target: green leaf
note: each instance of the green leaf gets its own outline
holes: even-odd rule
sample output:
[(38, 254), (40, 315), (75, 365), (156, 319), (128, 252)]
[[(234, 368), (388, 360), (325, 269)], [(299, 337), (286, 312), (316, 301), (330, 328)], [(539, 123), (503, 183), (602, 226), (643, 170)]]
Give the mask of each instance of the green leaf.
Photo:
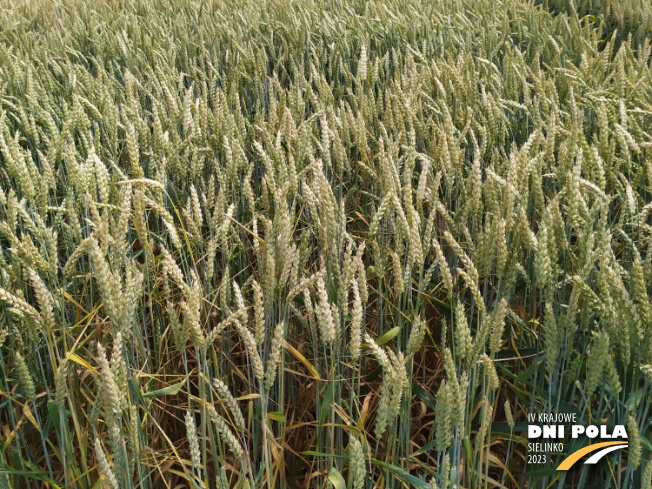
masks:
[(411, 457), (415, 457), (420, 454), (428, 452), (435, 447), (436, 439), (432, 439), (432, 440), (424, 445), (415, 452), (413, 453)]
[(328, 475), (328, 479), (334, 487), (336, 489), (346, 489), (346, 484), (343, 477), (339, 471), (339, 470), (332, 466)]
[(379, 365), (365, 377), (366, 382), (370, 383), (376, 381), (383, 371), (382, 366)]
[(473, 448), (469, 437), (467, 436), (466, 436), (463, 441), (465, 449), (465, 451), (467, 459), (467, 465), (470, 467), (474, 466), (473, 465)]
[(329, 382), (325, 395), (321, 401), (320, 418), (320, 425), (323, 425), (326, 419), (330, 413), (332, 408), (332, 404), (334, 392), (334, 382)]
[(372, 458), (371, 462), (394, 473), (395, 476), (405, 481), (410, 483), (413, 487), (418, 488), (422, 488), (426, 489), (431, 486), (425, 481), (417, 477), (410, 474), (403, 469), (394, 465), (383, 462)]
[(635, 411), (639, 405), (640, 401), (644, 399), (647, 393), (644, 388), (640, 388), (630, 394), (628, 399), (626, 403), (627, 408), (631, 411)]
[(60, 441), (61, 438), (60, 425), (59, 408), (54, 400), (48, 400), (47, 404), (47, 408), (50, 418), (53, 423), (56, 435)]
[(307, 456), (323, 457), (344, 459), (348, 457), (346, 457), (342, 455), (336, 455), (322, 452), (314, 451), (304, 451), (300, 454)]
[(59, 481), (55, 481), (49, 477), (47, 473), (39, 471), (30, 471), (16, 470), (6, 467), (4, 469), (0, 469), (0, 475), (7, 474), (11, 474), (41, 481), (46, 482), (56, 489), (60, 489), (64, 486), (64, 482)]
[(395, 337), (401, 329), (398, 327), (394, 327), (376, 340), (376, 344), (380, 346), (385, 344)]
[(522, 373), (516, 377), (518, 381), (523, 382), (524, 382), (534, 375), (538, 367), (538, 363), (543, 360), (542, 358), (538, 357), (536, 357), (533, 362), (531, 366), (529, 367)]
[(173, 384), (164, 388), (149, 392), (143, 393), (142, 395), (144, 398), (162, 396), (170, 395), (174, 395), (178, 393), (187, 381), (183, 380), (177, 384)]
[(436, 400), (433, 395), (416, 382), (414, 382), (412, 387), (414, 396), (415, 395), (428, 406), (431, 410), (436, 411)]
[(267, 414), (267, 418), (278, 422), (285, 423), (286, 421), (283, 412), (270, 412), (268, 413)]

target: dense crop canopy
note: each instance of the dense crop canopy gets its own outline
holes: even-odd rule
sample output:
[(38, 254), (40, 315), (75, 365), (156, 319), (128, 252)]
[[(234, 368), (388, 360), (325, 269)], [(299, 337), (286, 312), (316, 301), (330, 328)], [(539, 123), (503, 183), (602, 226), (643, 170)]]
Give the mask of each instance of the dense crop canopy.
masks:
[[(0, 9), (0, 487), (120, 488), (323, 488), (526, 488), (650, 487), (652, 348), (652, 84), (649, 37), (645, 29), (605, 38), (606, 20), (518, 0), (393, 0), (59, 1), (38, 0)], [(524, 465), (527, 413), (576, 412), (577, 424), (626, 425), (630, 447), (609, 454), (603, 463), (562, 472)]]

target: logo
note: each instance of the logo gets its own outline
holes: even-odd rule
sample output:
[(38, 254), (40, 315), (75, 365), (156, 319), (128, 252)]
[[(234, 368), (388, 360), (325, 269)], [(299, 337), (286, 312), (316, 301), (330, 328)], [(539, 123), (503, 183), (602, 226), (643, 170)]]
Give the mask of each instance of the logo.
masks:
[[(556, 469), (558, 471), (567, 471), (576, 463), (585, 456), (592, 454), (584, 463), (590, 465), (598, 463), (605, 455), (628, 446), (626, 429), (624, 425), (615, 425), (612, 430), (606, 425), (587, 425), (577, 424), (576, 413), (528, 413), (527, 439), (534, 441), (528, 444), (528, 463), (549, 465), (549, 454), (561, 454), (564, 450), (566, 433), (570, 433), (571, 440), (586, 438), (592, 440), (599, 437), (600, 441), (589, 445), (577, 450), (565, 457)], [(622, 439), (611, 441), (601, 441), (605, 439)]]
[(581, 458), (590, 453), (598, 451), (583, 463), (588, 464), (595, 464), (605, 455), (613, 451), (627, 447), (629, 444), (616, 441), (612, 442), (604, 442), (590, 445), (574, 452), (564, 459), (557, 469), (559, 471), (564, 471), (568, 470)]

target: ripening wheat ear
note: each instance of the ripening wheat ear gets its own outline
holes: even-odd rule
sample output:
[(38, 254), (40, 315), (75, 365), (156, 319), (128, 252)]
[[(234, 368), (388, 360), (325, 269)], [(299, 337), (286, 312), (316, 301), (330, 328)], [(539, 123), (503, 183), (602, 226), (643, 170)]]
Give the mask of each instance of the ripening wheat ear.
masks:
[(208, 415), (225, 442), (233, 454), (238, 459), (242, 459), (244, 452), (240, 443), (227, 424), (221, 416), (220, 416), (212, 405), (207, 405)]
[(349, 466), (351, 471), (352, 483), (352, 489), (363, 489), (367, 473), (364, 453), (362, 444), (358, 439), (352, 436), (349, 440)]
[(262, 382), (265, 376), (265, 372), (263, 366), (257, 347), (255, 339), (252, 333), (243, 325), (237, 320), (234, 325), (240, 336), (247, 350), (248, 356), (252, 364), (255, 377)]
[(425, 336), (427, 329), (426, 322), (420, 317), (414, 319), (412, 323), (412, 327), (405, 352), (407, 357), (416, 354), (423, 345)]
[(264, 303), (264, 296), (263, 291), (258, 282), (254, 279), (251, 284), (253, 292), (254, 308), (254, 317), (255, 327), (254, 325), (256, 343), (258, 346), (262, 345), (264, 339), (265, 333)]
[(52, 296), (41, 278), (33, 269), (29, 269), (29, 273), (40, 308), (43, 325), (47, 328), (51, 328), (55, 326), (55, 322)]
[(629, 446), (628, 448), (629, 453), (627, 465), (636, 469), (640, 465), (641, 453), (641, 440), (638, 425), (634, 414), (629, 414), (627, 422), (627, 430)]
[(0, 287), (0, 299), (11, 306), (21, 311), (29, 316), (39, 323), (41, 322), (41, 316), (38, 311), (22, 299), (8, 292), (4, 289)]
[(276, 378), (278, 368), (278, 364), (281, 358), (283, 342), (284, 340), (285, 327), (283, 323), (278, 323), (273, 334), (269, 358), (267, 364), (267, 369), (265, 375), (265, 387), (269, 390), (272, 386)]
[(23, 357), (19, 352), (16, 352), (14, 356), (15, 362), (15, 368), (20, 386), (23, 390), (25, 398), (29, 400), (34, 400), (36, 393), (34, 382)]
[(442, 452), (449, 447), (453, 437), (453, 430), (452, 421), (453, 413), (454, 394), (449, 384), (444, 382), (440, 387), (436, 397), (435, 440), (435, 444), (437, 451)]
[(337, 334), (335, 328), (336, 328), (331, 307), (325, 285), (324, 281), (321, 277), (317, 282), (317, 294), (319, 301), (316, 310), (322, 339), (326, 345), (332, 345), (336, 338)]
[(453, 249), (460, 260), (464, 265), (464, 270), (468, 275), (474, 283), (478, 283), (479, 275), (477, 270), (473, 262), (452, 235), (449, 231), (445, 231), (444, 236), (450, 247)]
[(361, 350), (361, 344), (363, 328), (362, 322), (363, 320), (363, 311), (362, 302), (357, 281), (353, 280), (352, 285), (353, 293), (354, 297), (350, 330), (350, 334), (349, 349), (352, 361), (355, 362), (359, 359)]
[(204, 349), (206, 344), (206, 338), (200, 324), (201, 318), (202, 295), (201, 286), (195, 274), (193, 272), (191, 286), (186, 288), (185, 299), (181, 304), (181, 308), (183, 312), (183, 320), (182, 327), (188, 332), (189, 337), (200, 351)]
[(219, 379), (214, 379), (213, 384), (221, 399), (228, 408), (232, 415), (235, 423), (239, 430), (243, 432), (245, 431), (245, 421), (239, 406), (237, 402), (231, 393), (227, 385)]
[(363, 44), (360, 51), (360, 58), (358, 63), (358, 67), (357, 78), (360, 83), (364, 82), (367, 76), (367, 66), (368, 62), (367, 57), (367, 51), (365, 45)]
[(392, 370), (392, 365), (387, 353), (385, 353), (384, 349), (378, 345), (368, 333), (365, 333), (365, 340), (373, 355), (382, 367), (384, 371), (388, 372)]
[(445, 286), (450, 297), (453, 293), (453, 278), (448, 264), (439, 243), (436, 239), (433, 239), (433, 248), (435, 252), (436, 258), (442, 277)]
[(113, 489), (120, 489), (117, 478), (110, 465), (100, 441), (96, 435), (94, 438), (94, 444), (95, 456), (97, 459), (99, 468), (102, 473), (106, 479), (109, 485)]
[(63, 410), (65, 406), (65, 399), (68, 394), (68, 385), (67, 381), (68, 373), (68, 354), (64, 359), (60, 361), (59, 366), (56, 373), (55, 380), (55, 401), (57, 406), (59, 410)]
[(98, 362), (103, 390), (102, 402), (104, 406), (107, 416), (112, 418), (122, 412), (120, 407), (122, 395), (115, 381), (114, 373), (108, 361), (104, 347), (99, 343), (97, 344), (98, 354)]
[(197, 433), (197, 429), (193, 413), (190, 410), (186, 412), (185, 418), (186, 432), (187, 434), (191, 457), (191, 461), (193, 469), (199, 469), (201, 466), (201, 458), (199, 442)]
[(471, 360), (470, 356), (472, 352), (472, 341), (471, 332), (468, 324), (468, 320), (464, 306), (461, 302), (458, 301), (455, 311), (455, 347), (458, 357), (467, 361)]
[(505, 415), (506, 420), (508, 425), (510, 427), (510, 431), (514, 429), (515, 423), (511, 408), (509, 401), (505, 401), (504, 405)]
[(505, 318), (507, 310), (507, 301), (503, 298), (499, 303), (498, 307), (495, 311), (492, 320), (492, 327), (490, 345), (490, 350), (493, 355), (500, 350), (502, 342), (505, 323)]

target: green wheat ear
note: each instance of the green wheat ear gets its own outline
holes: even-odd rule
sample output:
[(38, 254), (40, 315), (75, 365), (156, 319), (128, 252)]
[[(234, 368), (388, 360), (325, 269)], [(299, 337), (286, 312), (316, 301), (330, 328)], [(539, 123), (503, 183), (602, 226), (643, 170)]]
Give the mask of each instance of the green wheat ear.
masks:
[(33, 400), (36, 396), (36, 389), (33, 380), (23, 356), (17, 351), (14, 356), (15, 362), (15, 368), (17, 373), (18, 381), (24, 393), (26, 399)]
[(361, 489), (364, 485), (367, 474), (367, 472), (364, 451), (361, 443), (356, 437), (351, 437), (349, 440), (349, 464), (352, 476), (353, 484), (353, 489)]

